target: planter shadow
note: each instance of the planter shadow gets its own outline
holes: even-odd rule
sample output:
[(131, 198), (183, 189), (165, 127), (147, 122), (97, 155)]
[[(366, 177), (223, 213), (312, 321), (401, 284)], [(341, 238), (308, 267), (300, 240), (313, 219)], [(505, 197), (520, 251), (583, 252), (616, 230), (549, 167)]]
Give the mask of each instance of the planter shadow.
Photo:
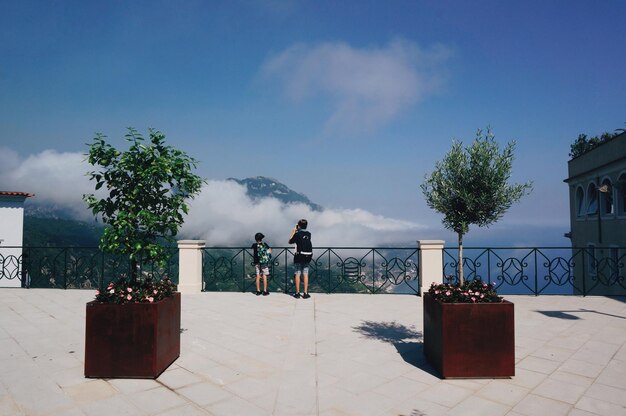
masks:
[(376, 340), (392, 344), (405, 362), (430, 374), (438, 376), (435, 370), (426, 360), (423, 353), (424, 345), (422, 341), (423, 337), (421, 332), (396, 322), (382, 322), (364, 321), (361, 325), (352, 328), (355, 332), (359, 332), (364, 338)]

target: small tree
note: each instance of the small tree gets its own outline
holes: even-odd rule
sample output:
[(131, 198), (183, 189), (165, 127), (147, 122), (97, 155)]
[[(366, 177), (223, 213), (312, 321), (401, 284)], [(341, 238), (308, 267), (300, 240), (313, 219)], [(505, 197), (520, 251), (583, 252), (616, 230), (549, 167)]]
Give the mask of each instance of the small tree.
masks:
[(429, 207), (443, 214), (443, 225), (458, 234), (459, 253), (458, 260), (459, 283), (464, 283), (462, 249), (463, 237), (469, 230), (469, 225), (488, 226), (500, 219), (511, 206), (532, 190), (532, 183), (508, 185), (511, 174), (515, 142), (509, 142), (501, 154), (492, 131), (488, 128), (485, 134), (479, 129), (471, 146), (463, 150), (462, 143), (454, 141), (451, 149), (441, 161), (436, 163), (435, 169), (430, 175), (426, 175), (421, 187)]
[(131, 262), (131, 279), (136, 282), (139, 262), (152, 261), (164, 265), (169, 257), (167, 250), (159, 243), (160, 238), (172, 243), (183, 221), (183, 214), (188, 214), (187, 198), (192, 198), (199, 193), (204, 180), (192, 172), (198, 162), (181, 151), (165, 145), (165, 135), (150, 128), (149, 133), (149, 145), (136, 130), (129, 128), (125, 137), (131, 147), (125, 152), (120, 152), (106, 142), (106, 136), (98, 133), (89, 146), (87, 160), (91, 165), (100, 166), (101, 170), (88, 172), (87, 176), (96, 182), (96, 191), (104, 187), (107, 193), (106, 197), (100, 198), (92, 194), (82, 196), (95, 216), (100, 216), (103, 222), (110, 226), (105, 228), (99, 246), (102, 251), (118, 254), (129, 255)]

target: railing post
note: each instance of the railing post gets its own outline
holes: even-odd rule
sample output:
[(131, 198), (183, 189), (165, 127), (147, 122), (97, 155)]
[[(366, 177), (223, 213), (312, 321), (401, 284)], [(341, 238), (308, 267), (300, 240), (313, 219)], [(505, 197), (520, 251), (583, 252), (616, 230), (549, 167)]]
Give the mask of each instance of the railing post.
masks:
[(443, 256), (444, 240), (418, 240), (419, 260), (418, 266), (419, 270), (418, 274), (420, 282), (420, 296), (429, 289), (432, 283), (443, 283)]
[(201, 293), (202, 289), (202, 251), (207, 243), (203, 240), (178, 240), (179, 256), (179, 278), (178, 289), (180, 293), (186, 294)]

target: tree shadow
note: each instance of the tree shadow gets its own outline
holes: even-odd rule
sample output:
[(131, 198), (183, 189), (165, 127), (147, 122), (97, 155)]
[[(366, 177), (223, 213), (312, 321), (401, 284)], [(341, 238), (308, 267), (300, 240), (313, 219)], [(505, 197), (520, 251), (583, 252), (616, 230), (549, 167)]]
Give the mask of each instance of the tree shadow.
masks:
[(432, 375), (439, 377), (433, 367), (427, 362), (423, 352), (423, 333), (412, 328), (395, 322), (384, 322), (364, 321), (359, 325), (353, 328), (354, 331), (360, 333), (364, 338), (377, 340), (388, 343), (393, 345), (404, 361)]

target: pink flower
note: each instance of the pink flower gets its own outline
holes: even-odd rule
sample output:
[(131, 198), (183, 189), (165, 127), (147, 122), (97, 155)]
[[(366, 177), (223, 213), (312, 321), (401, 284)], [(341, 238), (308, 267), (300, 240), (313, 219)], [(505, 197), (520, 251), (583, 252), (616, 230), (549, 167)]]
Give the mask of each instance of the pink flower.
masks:
[(446, 296), (450, 296), (451, 294), (452, 293), (448, 290), (447, 292), (446, 290)]
[(100, 291), (98, 290), (96, 290), (96, 295), (100, 295)]
[(480, 294), (480, 297), (481, 299), (485, 297), (484, 294)]
[(156, 295), (158, 292), (156, 289), (152, 291), (154, 292), (153, 293)]
[(480, 292), (477, 291), (473, 294), (477, 296), (480, 295)]
[(439, 294), (441, 292), (439, 290), (435, 290), (435, 294)]
[(129, 293), (133, 291), (134, 290), (130, 287), (128, 287), (127, 290)]
[(154, 300), (154, 299), (155, 298), (151, 297), (146, 298), (148, 299), (148, 301), (152, 303)]
[(109, 292), (110, 294), (114, 294), (115, 290), (114, 292), (114, 289), (110, 289)]
[(131, 300), (132, 299), (132, 295), (128, 294), (127, 296), (127, 300)]
[(476, 298), (475, 297), (471, 297), (471, 299), (474, 303), (476, 300)]

